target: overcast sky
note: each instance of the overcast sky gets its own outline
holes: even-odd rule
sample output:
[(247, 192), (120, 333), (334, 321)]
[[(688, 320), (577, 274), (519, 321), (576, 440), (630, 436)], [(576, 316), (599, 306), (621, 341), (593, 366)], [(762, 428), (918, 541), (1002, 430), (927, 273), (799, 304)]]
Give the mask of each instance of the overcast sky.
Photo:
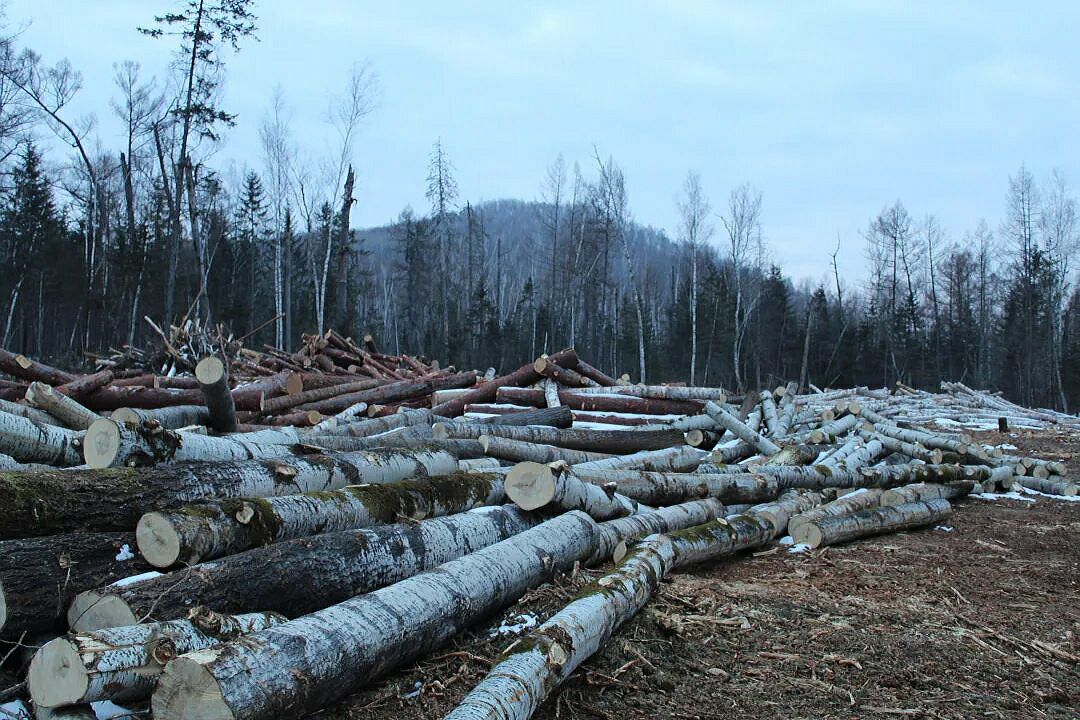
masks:
[[(324, 108), (355, 62), (370, 62), (380, 79), (381, 101), (362, 129), (356, 157), (360, 189), (354, 224), (385, 224), (407, 204), (425, 209), (424, 181), (430, 145), (440, 136), (455, 165), (463, 199), (536, 198), (546, 167), (558, 153), (592, 171), (592, 145), (623, 165), (634, 219), (676, 233), (676, 195), (688, 169), (698, 170), (715, 209), (720, 210), (731, 188), (747, 180), (764, 192), (764, 232), (776, 259), (795, 277), (822, 277), (839, 233), (842, 271), (860, 275), (863, 265), (861, 230), (880, 208), (900, 197), (917, 219), (934, 212), (957, 242), (983, 216), (996, 228), (1003, 211), (1008, 176), (1024, 163), (1041, 179), (1058, 167), (1080, 188), (1080, 8), (1073, 2), (664, 2), (362, 2), (358, 0), (260, 0), (258, 42), (249, 41), (229, 62), (224, 106), (239, 116), (218, 159), (260, 169), (258, 126), (279, 83), (291, 107), (295, 134), (308, 153), (319, 154), (330, 146)], [(7, 0), (9, 23), (31, 22), (22, 39), (51, 62), (66, 56), (84, 74), (84, 90), (76, 108), (96, 113), (103, 142), (119, 147), (119, 131), (107, 108), (115, 62), (133, 58), (158, 77), (166, 75), (172, 41), (144, 38), (134, 28), (178, 4), (167, 0)]]

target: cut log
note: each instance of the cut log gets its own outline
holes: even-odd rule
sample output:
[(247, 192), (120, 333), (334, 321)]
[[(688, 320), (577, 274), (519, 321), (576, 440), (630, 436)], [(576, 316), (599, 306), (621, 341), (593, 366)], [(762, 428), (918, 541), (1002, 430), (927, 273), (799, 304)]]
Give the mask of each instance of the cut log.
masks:
[(659, 450), (649, 450), (598, 460), (574, 464), (574, 470), (603, 470), (634, 469), (665, 472), (687, 472), (695, 470), (709, 454), (691, 446), (678, 446)]
[[(49, 425), (62, 426), (60, 421), (46, 412), (38, 409), (29, 405), (5, 400), (0, 400), (0, 411), (19, 416), (40, 423)], [(19, 399), (23, 399), (24, 391), (19, 394)]]
[(529, 461), (543, 463), (562, 461), (570, 464), (585, 463), (612, 457), (617, 457), (608, 454), (569, 449), (555, 446), (522, 441), (486, 434), (481, 434), (478, 439), (486, 454), (491, 457), (513, 462)]
[(820, 493), (795, 490), (789, 490), (781, 495), (776, 501), (751, 507), (750, 513), (768, 522), (773, 528), (773, 536), (778, 537), (785, 534), (791, 517), (809, 511), (822, 503), (823, 497)]
[(933, 483), (918, 483), (888, 490), (883, 493), (881, 497), (880, 505), (884, 507), (914, 502), (942, 499), (950, 500), (957, 497), (963, 497), (974, 491), (975, 482), (968, 480), (963, 480), (943, 484)]
[[(445, 417), (454, 417), (462, 414), (466, 405), (494, 401), (498, 390), (506, 386), (519, 386), (532, 384), (540, 380), (540, 376), (530, 363), (513, 372), (479, 384), (467, 393), (438, 404), (431, 408), (433, 413)], [(549, 356), (547, 360), (564, 367), (574, 367), (578, 365), (578, 359), (575, 351), (569, 348)]]
[(435, 418), (432, 412), (426, 409), (405, 409), (383, 417), (362, 419), (333, 427), (326, 431), (313, 431), (313, 434), (326, 435), (326, 434), (359, 437), (369, 437), (400, 428), (426, 425), (430, 425)]
[(561, 402), (558, 395), (559, 389), (559, 384), (554, 380), (546, 377), (542, 382), (546, 407), (552, 408), (561, 407)]
[(580, 394), (612, 394), (644, 398), (703, 402), (711, 400), (722, 404), (734, 399), (729, 396), (724, 390), (719, 388), (691, 387), (676, 385), (624, 385), (620, 387), (580, 389), (574, 391)]
[(210, 421), (209, 411), (204, 405), (177, 405), (175, 406), (153, 409), (128, 408), (124, 407), (114, 410), (110, 415), (110, 419), (122, 424), (138, 424), (148, 420), (155, 421), (160, 427), (172, 430), (194, 426), (203, 426), (208, 425)]
[(528, 426), (522, 427), (455, 421), (435, 424), (433, 428), (435, 439), (477, 439), (483, 434), (534, 443), (552, 445), (573, 449), (622, 454), (684, 445), (683, 433), (675, 430), (642, 431), (636, 430), (611, 430), (561, 429), (539, 426)]
[(531, 425), (565, 429), (569, 428), (573, 425), (574, 419), (573, 411), (566, 407), (530, 409), (520, 412), (505, 414), (499, 414), (493, 417), (480, 419), (472, 418), (465, 420), (456, 420), (456, 422), (468, 422), (497, 425), (522, 426)]
[(579, 359), (576, 368), (581, 374), (589, 378), (601, 386), (611, 387), (619, 384), (616, 380), (583, 360)]
[(858, 512), (851, 514), (826, 518), (800, 526), (803, 543), (813, 548), (834, 544), (873, 535), (896, 532), (920, 527), (942, 521), (951, 515), (951, 506), (947, 500), (937, 499), (924, 502), (908, 503)]
[(54, 425), (41, 423), (19, 416), (0, 411), (0, 453), (8, 455), (20, 462), (39, 462), (52, 465), (69, 466), (82, 464), (82, 456), (84, 432), (72, 430)]
[[(699, 413), (703, 407), (701, 402), (638, 397), (631, 395), (611, 393), (586, 393), (569, 390), (559, 390), (560, 404), (576, 410), (664, 415), (683, 415)], [(498, 403), (524, 404), (539, 407), (547, 406), (544, 390), (518, 387), (501, 387), (494, 398)]]
[(314, 411), (307, 411), (321, 418), (313, 423), (311, 433), (316, 434), (324, 434), (331, 433), (347, 426), (367, 419), (365, 414), (368, 407), (367, 402), (359, 402), (328, 418), (322, 419), (320, 414)]
[(725, 407), (715, 402), (710, 401), (705, 404), (705, 412), (718, 424), (731, 432), (740, 439), (752, 445), (765, 455), (773, 455), (780, 452), (780, 447), (770, 440), (762, 436), (742, 421)]
[(258, 613), (232, 616), (219, 614), (204, 608), (194, 608), (190, 619), (134, 625), (68, 635), (46, 643), (33, 657), (27, 677), (27, 687), (34, 705), (51, 708), (67, 705), (100, 701), (127, 702), (148, 699), (152, 693), (164, 664), (179, 655), (213, 646), (285, 621), (285, 617), (275, 613)]
[(214, 463), (177, 463), (146, 469), (131, 468), (42, 472), (0, 472), (0, 538), (25, 537), (82, 530), (127, 530), (133, 528), (145, 512), (174, 507), (206, 497), (264, 497), (340, 488), (350, 484), (392, 482), (410, 478), (450, 474), (457, 469), (457, 457), (447, 452), (426, 448), (410, 449), (378, 449), (362, 452)]
[(828, 517), (850, 514), (854, 512), (875, 508), (882, 504), (883, 490), (875, 488), (861, 488), (818, 507), (793, 516), (789, 519), (787, 531), (796, 543), (803, 543), (806, 537), (802, 532), (802, 526), (815, 521)]
[(704, 449), (706, 448), (711, 449), (720, 441), (720, 434), (711, 431), (694, 429), (686, 432), (684, 436), (686, 444), (692, 447)]
[(541, 357), (534, 360), (533, 367), (537, 374), (562, 386), (579, 388), (586, 387), (601, 387), (598, 383), (569, 368), (560, 366), (546, 357)]
[(51, 415), (67, 427), (76, 430), (85, 430), (96, 420), (102, 419), (100, 415), (84, 407), (72, 398), (59, 392), (55, 387), (36, 381), (31, 383), (26, 393), (27, 402)]
[(273, 397), (264, 397), (260, 403), (260, 411), (264, 413), (277, 413), (297, 406), (372, 389), (384, 385), (385, 381), (373, 379), (364, 380), (341, 383), (314, 388), (295, 393)]
[(134, 532), (117, 533), (67, 533), (45, 537), (0, 541), (0, 629), (4, 636), (18, 637), (21, 632), (36, 633), (62, 629), (68, 607), (77, 593), (152, 569), (136, 555)]
[(590, 483), (605, 487), (613, 484), (618, 493), (638, 502), (654, 506), (681, 503), (694, 499), (710, 497), (719, 499), (726, 504), (758, 503), (777, 498), (779, 493), (778, 484), (774, 478), (751, 474), (726, 474), (678, 473), (629, 470), (593, 470), (574, 466), (573, 471), (576, 476)]
[(1026, 488), (1050, 495), (1070, 497), (1080, 495), (1080, 484), (1057, 478), (1015, 477), (1015, 484), (1019, 485)]
[(77, 376), (58, 369), (30, 359), (22, 355), (15, 354), (0, 348), (0, 371), (19, 378), (32, 381), (39, 381), (52, 385), (61, 385), (75, 380)]
[(619, 494), (610, 486), (603, 488), (579, 478), (564, 464), (543, 464), (531, 462), (523, 462), (514, 466), (505, 477), (505, 495), (523, 510), (556, 509), (561, 511), (582, 510), (595, 519), (602, 520), (626, 516), (637, 512), (637, 503)]
[(705, 498), (653, 509), (600, 523), (595, 550), (585, 564), (594, 565), (610, 561), (621, 562), (625, 556), (627, 543), (634, 538), (642, 538), (655, 533), (666, 533), (706, 523), (730, 513), (726, 505), (714, 498)]
[(218, 432), (234, 432), (237, 427), (236, 409), (230, 390), (226, 364), (216, 357), (210, 356), (202, 359), (196, 366), (195, 373), (209, 413), (209, 427)]
[(314, 410), (324, 414), (333, 414), (341, 411), (359, 402), (366, 402), (371, 406), (377, 404), (387, 404), (430, 395), (433, 390), (432, 382), (428, 380), (405, 380), (380, 385), (370, 389), (338, 395), (326, 399), (305, 403), (297, 406), (297, 410)]
[(136, 529), (137, 543), (143, 556), (153, 567), (166, 568), (178, 563), (189, 564), (233, 554), (261, 545), (328, 532), (369, 527), (406, 520), (412, 521), (463, 512), (476, 507), (505, 502), (502, 477), (494, 474), (456, 473), (445, 477), (380, 484), (351, 485), (337, 490), (266, 498), (242, 498), (207, 501), (169, 511), (151, 512), (141, 518)]
[(72, 628), (81, 631), (134, 623), (144, 619), (165, 620), (185, 617), (192, 606), (205, 605), (227, 613), (249, 612), (260, 608), (298, 617), (394, 583), (507, 538), (534, 526), (539, 520), (511, 505), (481, 508), (461, 514), (412, 523), (325, 534), (269, 545), (136, 582), (118, 583), (83, 593), (77, 597), (69, 614)]
[(115, 377), (112, 371), (106, 369), (96, 373), (80, 376), (62, 385), (56, 386), (57, 391), (77, 401), (81, 401), (86, 396), (111, 383)]
[(805, 439), (807, 443), (815, 444), (835, 442), (840, 437), (859, 428), (862, 422), (858, 416), (852, 415), (846, 415), (838, 419), (827, 421), (819, 428), (811, 431)]
[(179, 657), (167, 665), (151, 703), (156, 720), (183, 718), (291, 718), (312, 712), (370, 682), (372, 678), (433, 649), (474, 622), (513, 601), (555, 573), (565, 571), (592, 553), (597, 525), (584, 513), (570, 512), (503, 541), (396, 584), (220, 646)]

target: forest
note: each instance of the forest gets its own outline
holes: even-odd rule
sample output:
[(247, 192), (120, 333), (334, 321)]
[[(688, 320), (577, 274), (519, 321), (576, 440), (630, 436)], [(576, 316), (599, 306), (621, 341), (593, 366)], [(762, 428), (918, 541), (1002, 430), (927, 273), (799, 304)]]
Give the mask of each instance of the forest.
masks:
[[(322, 158), (305, 150), (289, 125), (285, 90), (274, 94), (261, 121), (235, 117), (220, 89), (227, 59), (255, 36), (257, 20), (249, 0), (188, 1), (140, 29), (175, 57), (170, 78), (149, 78), (137, 63), (117, 58), (113, 100), (98, 112), (115, 114), (127, 129), (124, 142), (112, 146), (91, 120), (69, 111), (83, 84), (79, 70), (62, 58), (41, 58), (10, 29), (0, 41), (0, 236), (0, 346), (70, 367), (86, 366), (95, 353), (160, 341), (145, 318), (162, 327), (187, 320), (222, 327), (252, 347), (295, 348), (302, 334), (333, 329), (349, 337), (370, 334), (388, 351), (416, 353), (464, 368), (511, 368), (538, 354), (572, 346), (604, 371), (647, 382), (678, 381), (743, 390), (796, 381), (805, 387), (892, 386), (936, 387), (942, 379), (1000, 391), (1019, 404), (1073, 411), (1080, 402), (1080, 364), (1069, 360), (1080, 351), (1080, 291), (1074, 281), (1080, 234), (1075, 197), (1062, 172), (1021, 166), (1002, 182), (1001, 212), (958, 237), (948, 237), (939, 218), (885, 197), (857, 242), (869, 268), (866, 278), (845, 278), (835, 269), (838, 246), (832, 239), (808, 237), (835, 271), (827, 283), (790, 278), (768, 245), (768, 200), (749, 182), (722, 198), (706, 198), (698, 172), (688, 172), (683, 187), (672, 188), (681, 220), (677, 228), (658, 230), (633, 215), (633, 181), (597, 139), (594, 155), (569, 162), (556, 156), (539, 181), (537, 198), (469, 202), (470, 189), (456, 183), (454, 159), (441, 139), (416, 138), (431, 147), (429, 166), (416, 174), (427, 201), (372, 229), (352, 226), (361, 126), (377, 105), (379, 79), (372, 65), (356, 65), (331, 105), (325, 129), (336, 150)], [(215, 166), (215, 154), (236, 122), (258, 122), (262, 152), (240, 176)]]

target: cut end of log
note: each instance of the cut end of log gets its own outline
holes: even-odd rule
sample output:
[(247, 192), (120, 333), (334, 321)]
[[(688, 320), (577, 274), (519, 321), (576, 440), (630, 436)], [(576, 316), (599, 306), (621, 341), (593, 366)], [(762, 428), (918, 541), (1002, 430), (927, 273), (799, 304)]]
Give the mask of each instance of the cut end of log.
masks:
[(207, 385), (211, 385), (219, 382), (226, 376), (226, 368), (223, 362), (215, 356), (210, 356), (202, 359), (196, 366), (195, 371), (196, 378), (200, 384)]
[(293, 372), (295, 373), (290, 373), (286, 379), (286, 394), (293, 395), (303, 392), (304, 387), (302, 374)]
[(533, 366), (534, 371), (538, 373), (543, 374), (549, 364), (549, 360), (545, 357), (541, 356), (534, 361)]
[(139, 551), (146, 561), (153, 566), (159, 568), (167, 568), (176, 563), (179, 557), (181, 544), (179, 536), (174, 527), (162, 513), (152, 512), (143, 515), (137, 523), (136, 532), (136, 540)]
[(432, 425), (432, 437), (439, 440), (448, 439), (449, 435), (449, 431), (448, 424), (444, 422), (437, 422)]
[(795, 543), (807, 545), (811, 548), (816, 548), (820, 546), (822, 542), (822, 534), (819, 528), (813, 523), (809, 523), (803, 522), (789, 528), (791, 536)]
[(127, 423), (138, 424), (140, 420), (138, 414), (131, 408), (122, 407), (115, 410), (109, 415), (109, 420), (110, 419), (117, 423), (125, 424)]
[(615, 547), (613, 551), (612, 559), (614, 563), (619, 563), (625, 558), (628, 552), (628, 548), (625, 541), (620, 541)]
[(549, 465), (526, 461), (517, 464), (508, 472), (504, 484), (505, 491), (508, 498), (520, 508), (527, 511), (534, 510), (545, 506), (553, 499), (556, 485), (554, 471)]
[(687, 445), (698, 448), (705, 444), (707, 437), (706, 433), (699, 429), (693, 429), (686, 432), (684, 436)]
[(92, 469), (101, 469), (114, 467), (120, 449), (121, 441), (120, 427), (116, 422), (110, 419), (101, 419), (93, 422), (87, 430), (83, 444), (83, 455), (88, 466)]
[(20, 354), (15, 356), (15, 361), (21, 368), (25, 369), (29, 369), (32, 365), (32, 361), (23, 355)]
[(27, 679), (27, 687), (35, 705), (51, 708), (78, 703), (82, 701), (89, 687), (89, 676), (74, 644), (65, 638), (58, 638), (47, 643), (36, 652), (30, 664)]
[(128, 626), (138, 624), (139, 620), (125, 601), (118, 596), (111, 594), (103, 595), (96, 591), (87, 591), (77, 595), (68, 611), (68, 620), (71, 630), (75, 632), (89, 632), (106, 628)]
[(199, 662), (200, 658), (208, 659), (214, 656), (216, 650), (205, 650), (176, 658), (166, 665), (151, 703), (153, 717), (163, 720), (232, 720), (234, 716), (225, 701), (216, 680)]

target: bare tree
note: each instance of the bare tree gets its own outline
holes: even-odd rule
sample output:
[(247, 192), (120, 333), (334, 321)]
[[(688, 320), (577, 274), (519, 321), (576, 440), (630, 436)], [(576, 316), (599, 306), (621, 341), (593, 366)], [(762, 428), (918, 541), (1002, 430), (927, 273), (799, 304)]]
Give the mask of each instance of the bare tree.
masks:
[(1076, 200), (1070, 195), (1068, 185), (1064, 175), (1060, 170), (1054, 170), (1048, 183), (1046, 195), (1038, 221), (1044, 243), (1050, 271), (1051, 286), (1048, 290), (1051, 332), (1050, 351), (1054, 374), (1055, 389), (1062, 409), (1068, 413), (1068, 403), (1061, 372), (1063, 357), (1063, 317), (1069, 295), (1072, 278), (1072, 263), (1080, 249), (1080, 224), (1078, 220)]
[(291, 248), (285, 246), (284, 218), (288, 206), (287, 200), (291, 193), (291, 183), (295, 150), (292, 146), (289, 115), (285, 102), (283, 90), (280, 85), (275, 88), (271, 101), (271, 107), (261, 123), (259, 133), (265, 172), (271, 194), (274, 227), (273, 236), (273, 267), (275, 327), (275, 346), (286, 348), (291, 339)]
[[(438, 286), (438, 300), (441, 323), (441, 334), (444, 356), (450, 356), (450, 329), (449, 325), (451, 245), (453, 241), (451, 223), (452, 215), (455, 210), (458, 193), (457, 185), (453, 175), (453, 168), (439, 138), (437, 139), (430, 156), (426, 196), (430, 203), (432, 224), (439, 257)], [(501, 290), (501, 272), (497, 272), (496, 281), (496, 297)], [(501, 269), (501, 247), (496, 252), (496, 261)], [(496, 305), (500, 304), (497, 298)]]
[(735, 301), (733, 320), (734, 333), (732, 345), (733, 367), (736, 385), (740, 391), (745, 390), (742, 372), (742, 354), (748, 331), (758, 299), (756, 279), (760, 274), (764, 249), (761, 228), (762, 194), (747, 183), (730, 192), (727, 215), (721, 218), (728, 235)]
[(549, 315), (548, 342), (554, 342), (555, 324), (557, 314), (556, 307), (558, 268), (559, 234), (562, 218), (561, 214), (566, 182), (566, 169), (563, 157), (560, 153), (553, 163), (548, 167), (542, 191), (543, 211), (544, 215), (542, 221), (551, 238), (551, 264), (549, 272), (549, 289), (548, 311)]
[(708, 220), (711, 213), (711, 208), (701, 189), (700, 175), (692, 171), (687, 174), (683, 187), (683, 195), (677, 202), (681, 217), (680, 232), (680, 240), (686, 244), (690, 257), (690, 308), (691, 334), (690, 373), (690, 384), (694, 386), (696, 379), (698, 324), (698, 257), (700, 246), (708, 243), (714, 232), (714, 227)]

